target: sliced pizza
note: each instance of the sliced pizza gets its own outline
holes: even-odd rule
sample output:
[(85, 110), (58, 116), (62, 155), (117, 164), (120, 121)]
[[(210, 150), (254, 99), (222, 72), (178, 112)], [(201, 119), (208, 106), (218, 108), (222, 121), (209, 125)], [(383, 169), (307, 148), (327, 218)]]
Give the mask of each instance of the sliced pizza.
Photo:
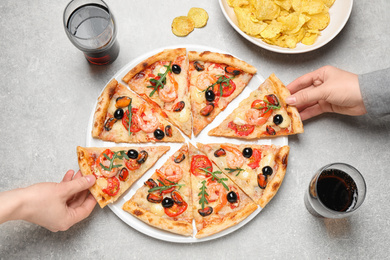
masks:
[(255, 202), (263, 208), (274, 196), (280, 187), (285, 175), (288, 161), (289, 147), (285, 146), (280, 147), (273, 145), (255, 145), (243, 144), (239, 145), (222, 143), (223, 144), (204, 144), (198, 143), (197, 146), (203, 152), (230, 178)]
[(103, 148), (89, 147), (87, 148), (78, 146), (77, 149), (78, 161), (81, 173), (85, 176), (94, 174), (96, 178), (96, 183), (89, 189), (102, 209), (108, 204), (114, 202), (136, 181), (149, 169), (155, 164), (158, 159), (171, 148), (167, 146), (132, 147), (123, 147)]
[(252, 92), (249, 97), (240, 102), (239, 106), (217, 127), (209, 131), (208, 135), (215, 136), (232, 137), (248, 139), (267, 137), (283, 136), (301, 133), (304, 131), (302, 122), (299, 114), (297, 108), (286, 104), (285, 99), (290, 96), (290, 92), (276, 76), (273, 74), (261, 84), (258, 89)]
[(192, 121), (191, 110), (188, 92), (188, 61), (185, 47), (177, 49), (167, 49), (148, 58), (137, 65), (133, 68), (123, 77), (123, 81), (127, 83), (131, 89), (137, 93), (148, 102), (152, 102), (158, 105), (166, 114), (171, 122), (184, 132), (183, 133), (190, 137), (192, 133)]
[(162, 142), (183, 142), (184, 138), (178, 129), (171, 124), (165, 117), (161, 109), (153, 104), (149, 104), (126, 87), (113, 79), (105, 88), (100, 96), (96, 107), (92, 129), (92, 137), (107, 141), (112, 141), (118, 143), (123, 142), (127, 143)]
[(167, 231), (185, 236), (191, 236), (193, 232), (192, 222), (193, 218), (192, 212), (191, 189), (189, 169), (189, 163), (188, 146), (184, 145), (171, 156), (163, 166), (159, 169), (146, 181), (142, 187), (138, 189), (131, 199), (123, 205), (123, 209), (142, 221), (150, 225), (161, 229)]
[(193, 130), (195, 137), (208, 125), (212, 122), (219, 113), (225, 109), (230, 102), (242, 92), (256, 72), (256, 68), (243, 61), (236, 58), (230, 55), (206, 51), (202, 52), (188, 51), (189, 65), (189, 77), (190, 83), (191, 105), (193, 120)]
[(224, 174), (218, 168), (206, 155), (190, 144), (189, 152), (190, 154), (190, 166), (193, 204), (193, 213), (197, 231), (196, 238), (203, 238), (217, 233), (241, 222), (259, 207), (243, 192), (243, 191)]

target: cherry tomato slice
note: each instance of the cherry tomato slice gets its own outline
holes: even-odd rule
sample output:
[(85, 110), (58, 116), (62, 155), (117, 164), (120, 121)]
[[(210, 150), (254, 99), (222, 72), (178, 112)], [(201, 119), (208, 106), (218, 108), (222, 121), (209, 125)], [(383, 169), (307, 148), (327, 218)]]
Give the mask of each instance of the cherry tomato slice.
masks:
[[(229, 80), (229, 84), (225, 83), (222, 83), (222, 97), (227, 97), (229, 96), (235, 91), (236, 87), (235, 83), (231, 80)], [(218, 84), (214, 86), (214, 92), (215, 96), (220, 96), (220, 84)]]
[(229, 128), (235, 131), (236, 134), (240, 136), (247, 136), (253, 132), (256, 126), (248, 124), (240, 125), (235, 124), (233, 121), (228, 124), (228, 126)]
[(124, 159), (125, 164), (128, 169), (132, 171), (136, 170), (140, 168), (141, 164), (137, 162), (137, 159)]
[[(135, 117), (136, 112), (137, 114), (138, 109), (136, 108), (132, 108), (132, 123), (130, 129), (131, 132), (134, 133), (139, 132), (141, 129), (136, 122)], [(129, 111), (127, 110), (124, 115), (122, 119), (122, 123), (123, 125), (126, 129), (128, 132), (129, 120)]]
[(170, 217), (175, 217), (181, 214), (187, 210), (188, 204), (187, 203), (183, 201), (181, 205), (179, 205), (175, 203), (174, 204), (172, 207), (168, 208), (164, 208), (164, 213)]
[(199, 154), (193, 156), (191, 162), (191, 169), (190, 169), (192, 174), (199, 177), (199, 176), (204, 177), (210, 177), (211, 175), (210, 173), (206, 173), (203, 169), (202, 171), (201, 168), (206, 169), (211, 172), (213, 171), (213, 166), (211, 162), (207, 156), (205, 155), (199, 155)]
[(253, 149), (253, 151), (252, 155), (249, 159), (249, 161), (248, 166), (253, 169), (256, 169), (258, 167), (261, 160), (262, 156), (261, 150), (257, 149)]
[(102, 190), (102, 191), (110, 196), (114, 196), (119, 192), (120, 188), (120, 184), (119, 180), (115, 177), (110, 177), (112, 178), (107, 178), (107, 188), (103, 189)]
[(203, 155), (196, 155), (192, 157), (190, 170), (193, 175), (203, 177), (209, 177), (212, 175), (209, 173), (207, 173), (203, 170), (200, 168), (207, 168), (207, 170), (211, 172), (213, 171), (213, 167), (211, 162), (207, 156)]

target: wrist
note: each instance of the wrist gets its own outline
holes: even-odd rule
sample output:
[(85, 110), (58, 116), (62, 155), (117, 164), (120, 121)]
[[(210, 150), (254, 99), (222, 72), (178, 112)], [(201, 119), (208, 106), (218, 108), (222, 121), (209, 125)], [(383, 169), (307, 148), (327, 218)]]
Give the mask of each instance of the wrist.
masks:
[(20, 188), (21, 189), (17, 189), (0, 193), (0, 223), (4, 223), (4, 222), (12, 220), (25, 219), (24, 214), (25, 216), (24, 209), (25, 207), (23, 206), (25, 202), (24, 195), (24, 189)]

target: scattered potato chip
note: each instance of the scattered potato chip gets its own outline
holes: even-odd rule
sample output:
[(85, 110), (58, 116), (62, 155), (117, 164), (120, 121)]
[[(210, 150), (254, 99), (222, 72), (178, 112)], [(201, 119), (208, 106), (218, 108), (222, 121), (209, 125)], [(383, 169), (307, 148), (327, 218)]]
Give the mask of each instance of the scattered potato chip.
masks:
[(186, 36), (194, 30), (195, 26), (194, 21), (188, 17), (186, 16), (180, 16), (173, 19), (171, 27), (172, 27), (172, 32), (177, 36)]
[(203, 9), (194, 7), (190, 9), (187, 16), (194, 21), (195, 27), (195, 28), (199, 28), (204, 27), (207, 23), (209, 17), (207, 12)]
[(227, 3), (234, 9), (237, 19), (239, 28), (249, 35), (262, 39), (264, 42), (286, 48), (295, 48), (299, 42), (308, 45), (314, 44), (320, 33), (320, 31), (325, 29), (330, 24), (329, 8), (334, 4), (335, 0), (227, 0)]

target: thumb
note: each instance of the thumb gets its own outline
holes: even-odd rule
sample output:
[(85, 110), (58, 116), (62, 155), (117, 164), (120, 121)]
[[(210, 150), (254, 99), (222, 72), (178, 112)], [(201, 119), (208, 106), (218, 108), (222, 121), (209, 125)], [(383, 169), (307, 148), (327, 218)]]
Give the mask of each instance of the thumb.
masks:
[(65, 186), (65, 190), (68, 195), (72, 195), (85, 190), (93, 186), (95, 182), (96, 179), (94, 175), (89, 175), (78, 178), (71, 180), (73, 181), (64, 182), (63, 185)]

